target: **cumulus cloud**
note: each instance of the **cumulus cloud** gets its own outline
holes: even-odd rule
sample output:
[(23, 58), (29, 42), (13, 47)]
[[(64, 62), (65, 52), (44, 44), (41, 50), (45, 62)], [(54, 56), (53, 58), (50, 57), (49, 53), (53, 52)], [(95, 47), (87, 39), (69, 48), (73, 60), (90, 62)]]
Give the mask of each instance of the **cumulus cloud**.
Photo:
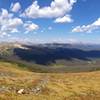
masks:
[(55, 20), (54, 22), (57, 23), (66, 23), (64, 22), (70, 23), (74, 21), (72, 20), (70, 15), (65, 15), (64, 17), (60, 17)]
[(28, 24), (25, 26), (27, 31), (30, 31), (28, 32), (39, 29), (39, 26), (37, 24), (31, 23), (32, 24)]
[[(10, 15), (6, 9), (2, 9), (0, 15), (0, 35), (5, 35), (10, 32), (14, 30), (13, 29), (17, 28), (15, 26), (14, 22), (15, 23), (16, 23), (17, 26), (17, 23), (15, 21), (18, 19), (12, 18), (11, 14), (12, 15), (11, 13)], [(14, 24), (14, 27), (11, 26), (13, 26)]]
[(18, 2), (14, 4), (11, 4), (11, 11), (14, 12), (18, 12), (21, 8), (21, 6), (19, 2)]
[(19, 32), (18, 29), (14, 28), (11, 32), (12, 33), (18, 33)]
[[(73, 4), (77, 1), (75, 0), (55, 0), (51, 2), (50, 6), (45, 7), (41, 7), (39, 6), (37, 1), (35, 1), (31, 4), (33, 5), (31, 5), (26, 9), (25, 10), (23, 14), (22, 15), (22, 16), (26, 16), (30, 18), (56, 18), (64, 16), (65, 14), (70, 12), (72, 10)], [(66, 18), (67, 17), (63, 18), (66, 19)]]
[[(27, 20), (31, 20), (31, 18), (54, 18), (56, 23), (72, 22), (72, 20), (70, 14), (69, 14), (73, 7), (73, 4), (76, 3), (76, 0), (53, 0), (50, 5), (51, 6), (41, 7), (39, 6), (37, 1), (33, 1), (33, 3), (27, 8), (25, 10), (21, 15), (26, 17), (27, 18), (29, 19)], [(20, 17), (20, 15), (15, 16), (17, 15), (14, 13), (17, 13), (21, 10), (21, 6), (19, 2), (15, 2), (17, 3), (12, 3), (10, 7), (10, 11), (9, 13), (7, 9), (5, 9), (1, 8), (0, 11), (0, 34), (4, 35), (8, 35), (10, 33), (15, 33), (19, 32), (28, 33), (33, 31), (39, 29), (39, 26), (38, 25), (34, 23), (29, 21), (29, 22), (22, 19), (24, 18)], [(52, 27), (48, 27), (48, 30), (52, 30)]]
[(2, 8), (2, 11), (1, 16), (4, 18), (8, 17), (8, 15), (9, 15), (7, 10)]
[(23, 24), (23, 21), (19, 18), (7, 18), (5, 19), (4, 19), (0, 22), (3, 22), (1, 24), (1, 28), (0, 30), (3, 34), (3, 32), (7, 33), (18, 32), (17, 29), (17, 27)]
[(78, 26), (73, 29), (72, 32), (79, 32), (86, 33), (90, 33), (95, 30), (100, 28), (100, 19), (99, 17), (96, 21), (91, 24), (87, 25)]
[[(23, 29), (23, 33), (27, 31), (27, 33), (31, 32), (38, 29), (39, 27), (39, 26), (35, 24), (30, 21), (24, 22), (26, 21), (24, 21), (20, 18), (19, 17), (15, 17), (14, 13), (9, 13), (8, 10), (2, 8), (0, 14), (0, 36), (9, 36), (10, 33), (15, 33), (22, 32)], [(17, 8), (16, 11), (18, 10)]]

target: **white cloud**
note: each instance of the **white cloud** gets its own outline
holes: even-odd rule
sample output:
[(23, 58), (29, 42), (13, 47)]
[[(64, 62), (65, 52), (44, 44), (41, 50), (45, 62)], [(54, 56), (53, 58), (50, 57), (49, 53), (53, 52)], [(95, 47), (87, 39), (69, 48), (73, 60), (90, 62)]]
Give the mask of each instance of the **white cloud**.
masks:
[(6, 32), (1, 32), (0, 34), (3, 36), (8, 34)]
[[(41, 7), (39, 6), (37, 1), (35, 1), (27, 8), (25, 10), (22, 15), (26, 16), (28, 18), (55, 18), (55, 22), (57, 23), (72, 22), (72, 20), (69, 14), (73, 7), (73, 4), (76, 3), (76, 0), (53, 0), (50, 5), (51, 6)], [(39, 26), (36, 24), (30, 21), (25, 22), (20, 16), (21, 15), (16, 16), (15, 12), (16, 13), (21, 10), (21, 6), (19, 2), (15, 2), (17, 3), (12, 3), (10, 8), (10, 12), (8, 12), (8, 10), (2, 8), (1, 10), (0, 8), (0, 34), (6, 35), (10, 33), (15, 33), (19, 32), (28, 33), (33, 31), (39, 29)], [(48, 30), (52, 30), (52, 27), (48, 27)]]
[(55, 20), (54, 22), (57, 23), (67, 23), (65, 22), (70, 23), (74, 21), (72, 20), (70, 15), (65, 15), (64, 17), (60, 17)]
[(79, 32), (86, 33), (90, 33), (95, 30), (100, 28), (100, 19), (99, 17), (96, 21), (91, 24), (87, 25), (78, 26), (73, 29), (72, 32)]
[(29, 32), (39, 29), (39, 26), (37, 24), (33, 23), (25, 23), (24, 28), (25, 26), (26, 31)]
[[(16, 31), (17, 33), (17, 28), (24, 23), (23, 22), (21, 19), (17, 18), (8, 18), (4, 20), (3, 20), (1, 24), (2, 24), (0, 31), (2, 32), (11, 33)], [(3, 23), (3, 21), (4, 21), (4, 22)]]
[(4, 18), (8, 17), (8, 15), (9, 15), (7, 10), (6, 9), (2, 9), (2, 14), (0, 15)]
[(11, 11), (14, 12), (18, 12), (21, 8), (21, 6), (19, 2), (16, 3), (11, 5)]
[(18, 33), (19, 32), (18, 29), (14, 28), (11, 32), (12, 33)]
[(23, 24), (23, 23), (22, 19), (15, 17), (17, 18), (12, 18), (8, 20), (8, 26), (11, 27), (16, 27)]
[(18, 18), (13, 16), (13, 14), (8, 12), (6, 9), (2, 9), (0, 13), (0, 35), (4, 35), (2, 36), (6, 35), (7, 37), (7, 34), (12, 33), (18, 32), (18, 27), (22, 25), (23, 25), (23, 23), (22, 19)]
[(13, 33), (23, 32), (24, 34), (27, 30), (27, 34), (28, 33), (35, 30), (39, 29), (39, 26), (35, 24), (30, 21), (24, 22), (26, 21), (24, 21), (20, 18), (19, 17), (15, 17), (15, 14), (14, 16), (11, 12), (10, 14), (6, 9), (1, 9), (0, 16), (0, 36), (8, 36), (8, 34)]
[(93, 25), (98, 26), (100, 26), (100, 18), (98, 18), (93, 24)]
[(21, 15), (26, 16), (30, 18), (58, 18), (63, 16), (67, 14), (66, 13), (68, 14), (72, 9), (73, 5), (76, 1), (77, 0), (55, 0), (51, 2), (50, 6), (40, 8), (40, 6), (39, 6), (37, 1), (33, 2), (32, 5), (31, 5), (26, 9), (25, 10), (23, 14)]

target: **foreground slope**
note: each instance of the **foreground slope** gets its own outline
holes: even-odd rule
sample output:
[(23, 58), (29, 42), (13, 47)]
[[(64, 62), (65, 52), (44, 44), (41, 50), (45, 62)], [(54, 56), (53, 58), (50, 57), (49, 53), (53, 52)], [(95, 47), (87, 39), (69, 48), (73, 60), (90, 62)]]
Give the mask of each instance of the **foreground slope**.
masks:
[[(93, 72), (75, 73), (39, 73), (35, 73), (31, 72), (26, 69), (21, 68), (16, 64), (9, 63), (5, 62), (0, 62), (0, 100), (100, 100), (100, 71)], [(20, 90), (24, 90), (20, 93), (19, 92)]]

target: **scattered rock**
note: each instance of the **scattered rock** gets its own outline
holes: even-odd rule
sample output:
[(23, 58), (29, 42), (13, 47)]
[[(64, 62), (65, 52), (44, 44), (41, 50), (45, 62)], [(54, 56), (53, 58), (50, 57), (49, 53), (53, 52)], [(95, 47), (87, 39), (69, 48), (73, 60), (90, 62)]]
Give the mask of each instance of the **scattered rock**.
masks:
[(19, 89), (17, 93), (20, 94), (24, 94), (24, 89), (20, 89), (20, 91)]
[(41, 92), (41, 87), (37, 87), (33, 89), (32, 88), (32, 92), (34, 92), (36, 94)]

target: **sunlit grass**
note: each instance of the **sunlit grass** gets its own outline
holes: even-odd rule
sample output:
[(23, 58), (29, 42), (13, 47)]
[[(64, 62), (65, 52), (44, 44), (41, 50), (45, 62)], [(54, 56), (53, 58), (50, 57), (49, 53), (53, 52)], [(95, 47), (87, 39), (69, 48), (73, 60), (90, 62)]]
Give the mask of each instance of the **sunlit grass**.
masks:
[[(30, 72), (25, 69), (19, 68), (20, 67), (16, 64), (9, 63), (5, 62), (0, 62), (0, 73), (3, 73), (1, 74), (0, 75), (0, 88), (3, 87), (7, 88), (11, 88), (11, 90), (7, 92), (0, 92), (0, 100), (100, 100), (100, 71), (93, 72), (75, 73), (36, 73)], [(32, 92), (30, 92), (31, 89), (36, 87), (39, 85), (41, 85), (41, 92), (40, 92), (36, 94)], [(17, 91), (21, 89), (23, 88), (25, 89), (25, 93), (23, 94), (18, 94)]]

